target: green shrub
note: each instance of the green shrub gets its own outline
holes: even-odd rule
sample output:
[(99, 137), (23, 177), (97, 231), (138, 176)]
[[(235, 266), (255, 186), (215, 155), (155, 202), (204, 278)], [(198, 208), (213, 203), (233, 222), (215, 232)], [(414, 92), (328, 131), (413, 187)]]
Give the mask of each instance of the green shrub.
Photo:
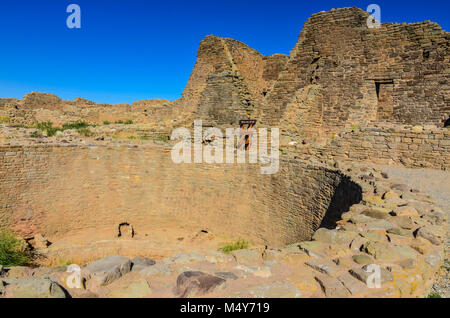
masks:
[(81, 135), (86, 136), (84, 137), (89, 137), (93, 135), (93, 134), (90, 130), (89, 128), (80, 128), (76, 130), (78, 131), (77, 132)]
[(30, 135), (31, 138), (41, 138), (42, 136), (42, 134), (37, 131), (33, 131)]
[(86, 128), (90, 125), (89, 124), (83, 121), (76, 121), (74, 122), (66, 123), (62, 125), (62, 130), (66, 130), (71, 129), (77, 130)]
[(53, 126), (52, 122), (49, 121), (45, 122), (36, 123), (35, 128), (47, 133), (45, 134), (49, 137), (51, 137), (55, 135), (57, 131), (61, 130), (61, 129), (57, 127), (53, 127)]
[(442, 298), (440, 294), (438, 293), (437, 293), (433, 292), (435, 293), (431, 293), (426, 297), (429, 298)]
[(161, 142), (166, 143), (170, 140), (169, 136), (165, 134), (159, 133), (160, 134), (156, 134), (153, 139), (154, 142)]
[(21, 249), (21, 240), (16, 237), (11, 231), (4, 231), (0, 232), (0, 264), (6, 267), (15, 266), (21, 266), (29, 264), (31, 260), (30, 256), (26, 252)]
[(109, 125), (112, 124), (108, 121), (105, 121), (104, 120), (103, 125)]
[(7, 116), (0, 116), (0, 124), (6, 124), (10, 122), (10, 118)]
[(233, 251), (236, 250), (247, 249), (249, 245), (245, 240), (241, 239), (239, 239), (239, 240), (233, 243), (228, 243), (220, 249), (223, 253), (228, 254)]
[(133, 121), (131, 120), (122, 121), (124, 120), (119, 120), (114, 123), (116, 124), (121, 124), (128, 125), (133, 124)]

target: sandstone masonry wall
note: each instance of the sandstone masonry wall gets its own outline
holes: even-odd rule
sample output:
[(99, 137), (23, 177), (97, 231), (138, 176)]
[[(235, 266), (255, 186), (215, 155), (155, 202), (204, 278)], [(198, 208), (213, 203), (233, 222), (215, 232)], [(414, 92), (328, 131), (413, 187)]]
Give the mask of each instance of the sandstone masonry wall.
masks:
[(421, 167), (434, 168), (446, 170), (450, 169), (450, 129), (427, 128), (423, 129), (422, 127), (411, 128), (399, 126), (379, 126), (381, 127), (357, 128), (351, 131), (337, 135), (326, 146), (316, 147), (312, 147), (303, 151), (318, 158), (333, 159), (339, 159), (370, 162), (381, 164), (402, 164), (408, 167), (412, 167), (417, 168)]
[(353, 204), (361, 200), (361, 189), (349, 179), (337, 171), (307, 165), (295, 160), (282, 162), (279, 173), (273, 176), (261, 175), (258, 165), (176, 165), (171, 162), (169, 149), (163, 147), (103, 146), (68, 146), (34, 145), (30, 146), (5, 146), (0, 148), (0, 223), (2, 227), (10, 227), (27, 237), (38, 232), (52, 239), (68, 235), (84, 229), (94, 229), (110, 231), (111, 237), (115, 234), (118, 225), (125, 222), (132, 224), (137, 232), (155, 227), (163, 227), (167, 224), (189, 226), (210, 230), (214, 233), (244, 238), (273, 245), (283, 245), (309, 239), (322, 223), (334, 222)]

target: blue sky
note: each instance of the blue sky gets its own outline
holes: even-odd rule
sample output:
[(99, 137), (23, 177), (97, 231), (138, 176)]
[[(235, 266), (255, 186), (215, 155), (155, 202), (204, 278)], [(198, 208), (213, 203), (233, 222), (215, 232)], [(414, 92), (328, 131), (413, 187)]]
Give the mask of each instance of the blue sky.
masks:
[[(207, 0), (159, 0), (69, 0), (0, 0), (0, 97), (11, 97), (22, 98), (25, 93), (33, 91), (53, 93), (65, 99), (73, 99), (78, 96), (98, 102), (119, 103), (148, 98), (164, 98), (172, 100), (179, 98), (195, 63), (197, 47), (201, 39), (210, 34), (237, 39), (266, 55), (277, 53), (288, 54), (295, 44), (304, 22), (313, 13), (338, 7), (357, 6), (364, 9), (372, 2), (381, 6), (381, 22), (415, 22), (430, 20), (437, 22), (446, 30), (450, 31), (450, 1), (444, 0), (409, 1), (393, 0), (350, 1), (338, 0), (291, 1), (285, 0)], [(81, 29), (70, 29), (66, 27), (66, 6), (76, 2), (81, 8)]]

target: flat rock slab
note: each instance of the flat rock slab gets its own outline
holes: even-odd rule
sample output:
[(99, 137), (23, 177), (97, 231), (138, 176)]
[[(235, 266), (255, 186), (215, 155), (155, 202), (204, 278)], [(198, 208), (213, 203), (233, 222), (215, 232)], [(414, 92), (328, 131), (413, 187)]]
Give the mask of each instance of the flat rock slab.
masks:
[(337, 277), (337, 278), (344, 286), (350, 293), (353, 296), (361, 296), (361, 294), (367, 292), (368, 290), (367, 286), (347, 272), (346, 272)]
[(142, 298), (147, 297), (151, 295), (152, 291), (147, 281), (143, 278), (137, 278), (139, 279), (134, 279), (130, 281), (126, 280), (122, 282), (123, 281), (119, 280), (117, 285), (115, 282), (115, 286), (112, 286), (111, 290), (108, 294), (108, 297), (117, 298)]
[(156, 261), (150, 258), (138, 257), (135, 258), (131, 260), (132, 264), (132, 271), (139, 271), (144, 269), (150, 266), (152, 266), (156, 264)]
[(226, 281), (222, 278), (197, 271), (187, 271), (179, 275), (177, 279), (177, 284), (174, 292), (178, 296), (183, 298), (201, 296), (205, 295), (218, 289), (225, 288)]
[(21, 279), (10, 279), (6, 288), (6, 297), (11, 298), (67, 298), (66, 293), (60, 285), (53, 281), (47, 278), (25, 278)]
[(346, 298), (350, 296), (350, 293), (338, 279), (321, 274), (317, 274), (315, 277), (316, 280), (320, 285), (322, 289), (326, 296), (326, 297), (333, 298)]
[(131, 271), (131, 261), (127, 258), (117, 255), (109, 257), (107, 257), (93, 262), (87, 265), (83, 269), (83, 275), (86, 279), (95, 281), (98, 285), (103, 286), (107, 285), (111, 283), (126, 274)]
[[(366, 284), (369, 282), (369, 279), (372, 279), (373, 271), (370, 271), (368, 265), (366, 265), (361, 268), (355, 268), (350, 270), (349, 273), (354, 277)], [(386, 282), (390, 282), (393, 281), (393, 277), (392, 273), (382, 268), (380, 268), (380, 283), (382, 284)]]
[(322, 273), (327, 274), (331, 276), (335, 276), (344, 271), (345, 270), (331, 261), (327, 260), (328, 259), (316, 258), (318, 259), (313, 259), (305, 263), (308, 266)]
[(313, 240), (329, 244), (349, 244), (358, 234), (357, 232), (345, 231), (327, 230), (329, 229), (320, 228), (322, 229), (317, 230), (313, 236)]

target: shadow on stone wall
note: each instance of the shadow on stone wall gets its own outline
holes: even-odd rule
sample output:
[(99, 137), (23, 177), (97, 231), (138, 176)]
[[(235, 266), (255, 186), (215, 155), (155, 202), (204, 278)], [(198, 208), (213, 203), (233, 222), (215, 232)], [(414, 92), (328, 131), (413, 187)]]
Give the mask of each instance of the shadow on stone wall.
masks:
[(335, 190), (334, 194), (332, 198), (329, 206), (321, 223), (319, 228), (335, 229), (337, 221), (341, 220), (341, 217), (343, 213), (347, 212), (352, 205), (360, 203), (362, 199), (362, 188), (356, 183), (351, 181), (349, 177), (343, 176), (341, 181)]

